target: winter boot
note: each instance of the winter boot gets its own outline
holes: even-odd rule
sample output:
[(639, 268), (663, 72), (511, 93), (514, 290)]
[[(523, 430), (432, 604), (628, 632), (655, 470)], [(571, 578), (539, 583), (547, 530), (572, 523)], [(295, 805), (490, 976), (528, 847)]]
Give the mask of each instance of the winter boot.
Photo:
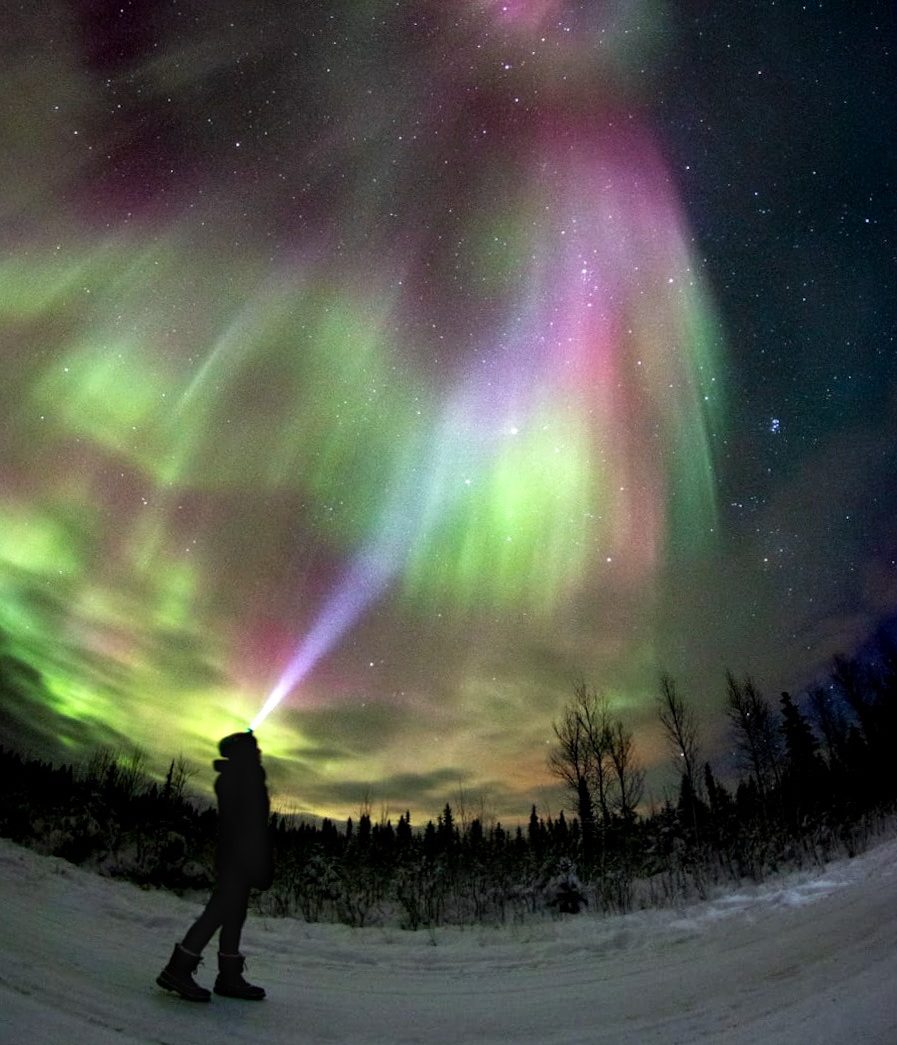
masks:
[(174, 992), (186, 1000), (208, 1002), (211, 997), (211, 992), (194, 981), (193, 974), (200, 962), (201, 958), (178, 943), (174, 948), (172, 955), (168, 963), (157, 978), (157, 983), (165, 989)]
[(214, 986), (215, 993), (219, 995), (246, 1000), (261, 1000), (265, 998), (264, 988), (248, 983), (242, 976), (245, 960), (244, 956), (239, 954), (226, 954), (219, 952), (218, 957), (219, 973)]

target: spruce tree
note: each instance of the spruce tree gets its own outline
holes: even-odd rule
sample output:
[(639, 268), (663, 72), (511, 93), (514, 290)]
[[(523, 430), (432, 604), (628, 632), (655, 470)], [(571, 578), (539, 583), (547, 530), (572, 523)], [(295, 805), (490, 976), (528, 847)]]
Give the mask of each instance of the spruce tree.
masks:
[(819, 807), (824, 798), (824, 788), (826, 780), (825, 766), (819, 754), (819, 744), (809, 724), (794, 703), (789, 693), (783, 692), (781, 696), (782, 731), (785, 748), (786, 770), (783, 782), (783, 798), (792, 815), (798, 817)]

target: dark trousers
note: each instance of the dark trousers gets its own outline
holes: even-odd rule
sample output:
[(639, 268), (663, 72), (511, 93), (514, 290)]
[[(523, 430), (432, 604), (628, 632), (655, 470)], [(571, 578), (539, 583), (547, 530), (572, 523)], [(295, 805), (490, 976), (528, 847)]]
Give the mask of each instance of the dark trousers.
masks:
[(220, 875), (213, 892), (203, 912), (187, 932), (182, 942), (182, 947), (195, 954), (200, 954), (211, 939), (220, 926), (219, 951), (226, 954), (239, 954), (240, 936), (246, 916), (250, 888), (243, 877), (226, 873)]

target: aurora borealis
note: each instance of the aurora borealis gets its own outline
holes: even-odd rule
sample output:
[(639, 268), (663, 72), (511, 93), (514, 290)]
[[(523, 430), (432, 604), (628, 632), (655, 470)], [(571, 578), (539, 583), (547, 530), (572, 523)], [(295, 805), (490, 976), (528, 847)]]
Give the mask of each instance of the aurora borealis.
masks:
[[(774, 687), (797, 686), (897, 609), (895, 458), (894, 260), (884, 144), (893, 81), (875, 72), (893, 15), (765, 12), (758, 25), (736, 5), (489, 0), (429, 3), (361, 0), (316, 4), (58, 3), (4, 14), (2, 199), (0, 443), (0, 634), (19, 697), (0, 716), (0, 740), (77, 758), (94, 743), (140, 743), (158, 764), (181, 750), (199, 766), (222, 734), (246, 726), (272, 691), (283, 699), (258, 732), (281, 807), (344, 816), (369, 792), (375, 802), (429, 816), (462, 788), (508, 818), (561, 799), (544, 766), (551, 726), (578, 675), (603, 688), (636, 731), (644, 761), (662, 762), (652, 711), (658, 670), (674, 670), (706, 714), (711, 748), (726, 666)], [(821, 32), (837, 22), (841, 44)]]

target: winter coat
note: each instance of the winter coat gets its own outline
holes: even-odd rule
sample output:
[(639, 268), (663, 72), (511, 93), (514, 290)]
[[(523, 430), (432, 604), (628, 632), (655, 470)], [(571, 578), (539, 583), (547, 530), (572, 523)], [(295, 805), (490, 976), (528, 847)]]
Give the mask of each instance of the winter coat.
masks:
[(219, 814), (217, 862), (218, 874), (238, 874), (248, 885), (261, 889), (269, 889), (273, 875), (273, 855), (269, 827), (270, 803), (265, 781), (265, 771), (259, 763), (249, 760), (221, 759), (214, 762), (214, 768), (220, 773), (215, 783)]

